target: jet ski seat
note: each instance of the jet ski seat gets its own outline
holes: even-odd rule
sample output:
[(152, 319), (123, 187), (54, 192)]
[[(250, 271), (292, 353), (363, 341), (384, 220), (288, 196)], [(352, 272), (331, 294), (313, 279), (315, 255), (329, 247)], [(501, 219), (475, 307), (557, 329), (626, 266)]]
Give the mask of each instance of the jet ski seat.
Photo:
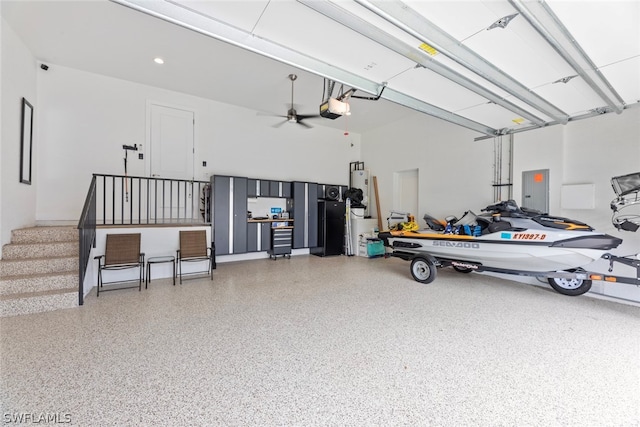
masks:
[(435, 218), (428, 214), (425, 214), (423, 218), (429, 228), (435, 231), (444, 231), (445, 227), (445, 225), (441, 223), (441, 221)]
[(499, 221), (496, 221), (489, 223), (487, 228), (486, 229), (486, 233), (482, 233), (484, 234), (493, 233), (500, 231), (504, 231), (512, 229), (512, 225), (510, 222), (503, 220)]
[(488, 218), (480, 216), (475, 217), (476, 225), (481, 226), (481, 233), (482, 235), (494, 233), (495, 232), (508, 230), (512, 228), (512, 224), (508, 221), (504, 219), (498, 221)]

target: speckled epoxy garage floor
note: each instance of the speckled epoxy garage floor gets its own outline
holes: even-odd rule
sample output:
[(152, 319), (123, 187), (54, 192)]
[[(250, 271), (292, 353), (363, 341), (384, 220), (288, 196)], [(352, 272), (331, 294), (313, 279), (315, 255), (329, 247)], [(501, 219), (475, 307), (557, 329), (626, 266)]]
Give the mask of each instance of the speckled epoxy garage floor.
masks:
[(640, 426), (640, 308), (586, 297), (567, 297), (545, 288), (475, 274), (465, 275), (442, 269), (437, 280), (427, 286), (411, 280), (408, 262), (397, 259), (298, 256), (288, 260), (258, 260), (219, 264), (214, 281), (195, 279), (173, 287), (169, 279), (154, 280), (147, 291), (127, 290), (103, 293), (97, 300), (94, 290), (81, 308), (1, 319), (1, 402), (4, 423), (8, 414), (57, 414), (80, 426), (196, 425), (217, 426), (379, 426), (403, 425), (478, 426), (497, 425), (522, 426)]

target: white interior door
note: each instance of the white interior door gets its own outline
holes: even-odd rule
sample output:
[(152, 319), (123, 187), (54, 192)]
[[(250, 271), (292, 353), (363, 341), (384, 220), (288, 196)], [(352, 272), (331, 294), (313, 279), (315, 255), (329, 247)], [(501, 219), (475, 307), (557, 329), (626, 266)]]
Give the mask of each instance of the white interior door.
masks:
[(151, 177), (163, 179), (155, 181), (153, 191), (149, 196), (154, 206), (158, 206), (161, 210), (156, 214), (156, 218), (161, 218), (163, 222), (178, 221), (193, 217), (195, 207), (192, 193), (193, 187), (188, 182), (164, 181), (164, 179), (187, 180), (194, 180), (194, 112), (182, 109), (155, 104), (150, 104), (150, 149), (148, 153)]
[(394, 186), (393, 207), (394, 211), (401, 212), (406, 212), (414, 215), (418, 219), (418, 169), (413, 169), (394, 173)]
[(194, 176), (194, 112), (155, 104), (151, 104), (150, 139), (150, 172), (152, 177), (192, 180)]

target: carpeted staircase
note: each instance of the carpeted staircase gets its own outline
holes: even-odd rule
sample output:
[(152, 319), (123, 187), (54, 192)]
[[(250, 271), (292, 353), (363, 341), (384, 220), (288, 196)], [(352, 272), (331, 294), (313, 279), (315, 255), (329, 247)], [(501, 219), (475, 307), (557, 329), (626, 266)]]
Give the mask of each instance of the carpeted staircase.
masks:
[(78, 306), (78, 230), (71, 226), (55, 227), (35, 227), (13, 230), (10, 244), (4, 246), (0, 263), (0, 317), (4, 317), (48, 311)]

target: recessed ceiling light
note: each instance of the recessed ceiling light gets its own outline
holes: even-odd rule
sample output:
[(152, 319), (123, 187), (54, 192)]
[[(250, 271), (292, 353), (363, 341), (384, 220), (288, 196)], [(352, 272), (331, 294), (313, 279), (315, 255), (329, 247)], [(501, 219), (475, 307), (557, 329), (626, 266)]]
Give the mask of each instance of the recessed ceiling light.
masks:
[(158, 57), (156, 57), (155, 59), (154, 57), (154, 62), (158, 64), (164, 64), (164, 60), (162, 58)]

